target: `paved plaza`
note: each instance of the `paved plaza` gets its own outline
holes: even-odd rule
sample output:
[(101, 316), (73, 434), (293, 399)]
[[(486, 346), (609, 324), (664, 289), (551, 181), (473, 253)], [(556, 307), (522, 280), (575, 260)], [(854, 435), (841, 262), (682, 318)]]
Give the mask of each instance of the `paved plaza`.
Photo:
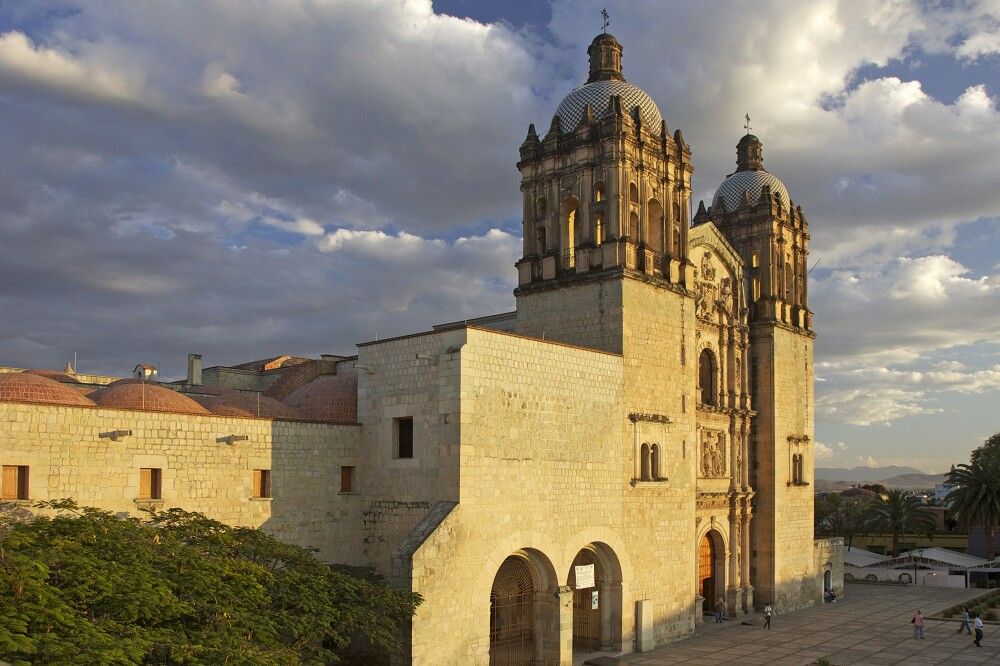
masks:
[(1000, 664), (1000, 627), (986, 624), (983, 648), (976, 648), (968, 635), (957, 635), (957, 622), (926, 620), (925, 640), (914, 639), (910, 620), (917, 607), (928, 615), (981, 594), (982, 590), (912, 587), (849, 585), (843, 598), (837, 602), (773, 617), (771, 631), (763, 630), (759, 618), (749, 619), (755, 626), (748, 626), (734, 620), (717, 626), (708, 617), (694, 637), (647, 652), (618, 658), (618, 664), (653, 666), (676, 664), (811, 664), (824, 657), (837, 666), (906, 664), (919, 665), (989, 663)]

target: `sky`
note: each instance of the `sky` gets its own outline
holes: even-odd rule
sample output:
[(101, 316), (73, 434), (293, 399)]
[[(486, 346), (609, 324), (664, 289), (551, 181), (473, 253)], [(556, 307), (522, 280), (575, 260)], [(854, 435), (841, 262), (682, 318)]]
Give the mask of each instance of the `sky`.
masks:
[(817, 466), (903, 464), (934, 472), (947, 470), (1000, 425), (1000, 0), (925, 2), (879, 0), (650, 2), (565, 0), (546, 2), (251, 0), (139, 3), (129, 0), (0, 2), (0, 365), (60, 368), (76, 353), (79, 371), (127, 374), (137, 362), (155, 363), (165, 376), (182, 376), (187, 352), (202, 353), (208, 366), (283, 354), (354, 353), (354, 343), (427, 329), (431, 324), (512, 310), (520, 236), (517, 150), (531, 122), (543, 132), (562, 97), (587, 78), (586, 47), (601, 27), (601, 7), (611, 14), (610, 31), (624, 44), (624, 75), (656, 100), (671, 131), (680, 127), (693, 152), (695, 200), (708, 199), (733, 165), (746, 111), (764, 146), (765, 166), (783, 180), (811, 223), (810, 307), (815, 313)]

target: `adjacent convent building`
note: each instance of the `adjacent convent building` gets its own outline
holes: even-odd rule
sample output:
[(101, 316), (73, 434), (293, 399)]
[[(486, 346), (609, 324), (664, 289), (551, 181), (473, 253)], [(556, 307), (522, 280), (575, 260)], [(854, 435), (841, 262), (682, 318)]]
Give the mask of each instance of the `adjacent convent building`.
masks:
[(240, 366), (202, 368), (200, 356), (191, 355), (186, 380), (163, 384), (150, 366), (139, 365), (129, 379), (8, 368), (0, 377), (0, 453), (3, 498), (20, 502), (64, 497), (122, 513), (175, 505), (237, 524), (260, 526), (292, 542), (316, 547), (325, 559), (372, 567), (422, 596), (402, 659), (417, 664), (569, 664), (583, 653), (642, 651), (689, 634), (721, 597), (731, 616), (771, 603), (781, 612), (821, 601), (823, 585), (840, 585), (837, 544), (813, 540), (813, 339), (807, 289), (808, 223), (780, 180), (764, 169), (761, 142), (749, 133), (737, 143), (737, 170), (722, 181), (710, 205), (690, 219), (692, 154), (680, 131), (670, 132), (653, 99), (623, 78), (619, 41), (603, 33), (589, 46), (590, 79), (563, 99), (544, 137), (532, 126), (520, 148), (524, 254), (517, 262), (516, 311), (393, 339), (358, 344), (357, 356), (308, 359), (285, 356)]

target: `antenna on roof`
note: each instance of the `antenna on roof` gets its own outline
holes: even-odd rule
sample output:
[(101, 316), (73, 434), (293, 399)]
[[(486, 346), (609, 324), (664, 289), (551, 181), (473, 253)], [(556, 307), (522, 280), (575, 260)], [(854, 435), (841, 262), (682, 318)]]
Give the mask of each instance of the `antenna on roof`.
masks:
[(602, 20), (603, 18), (602, 27), (602, 32), (606, 34), (610, 23), (609, 15), (605, 7), (601, 12)]

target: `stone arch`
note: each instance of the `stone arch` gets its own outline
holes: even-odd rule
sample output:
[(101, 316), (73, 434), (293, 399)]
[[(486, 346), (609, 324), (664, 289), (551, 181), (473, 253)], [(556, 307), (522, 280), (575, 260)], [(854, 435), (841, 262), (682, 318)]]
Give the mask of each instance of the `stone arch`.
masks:
[(709, 524), (701, 532), (697, 540), (697, 548), (696, 559), (697, 563), (696, 590), (697, 596), (702, 599), (702, 614), (712, 614), (720, 596), (725, 604), (726, 590), (726, 564), (728, 549), (728, 545), (722, 530), (713, 524)]
[(540, 551), (533, 548), (521, 548), (507, 555), (496, 569), (490, 589), (489, 602), (489, 664), (494, 665), (542, 663), (558, 651), (559, 626), (558, 579), (550, 560)]
[(648, 443), (642, 443), (640, 450), (640, 480), (644, 481), (648, 481), (652, 480), (652, 457), (651, 448)]
[(664, 251), (663, 242), (663, 208), (659, 201), (652, 197), (647, 203), (646, 224), (646, 243), (654, 252), (661, 253)]
[(719, 365), (715, 353), (711, 348), (706, 346), (699, 354), (698, 365), (698, 394), (700, 403), (709, 406), (717, 406), (718, 390), (717, 384), (719, 375), (718, 371)]
[[(621, 563), (614, 549), (603, 541), (591, 541), (576, 552), (567, 575), (567, 584), (573, 591), (573, 649), (585, 652), (600, 650), (609, 651), (620, 651), (622, 647), (622, 612), (623, 580)], [(593, 587), (578, 588), (575, 567), (593, 565), (595, 574)], [(592, 607), (596, 600), (597, 608)]]
[(560, 248), (564, 268), (575, 268), (575, 249), (580, 236), (578, 225), (579, 203), (576, 197), (568, 196), (561, 202), (559, 211), (560, 229)]
[(600, 203), (604, 201), (606, 196), (605, 191), (605, 187), (603, 181), (597, 181), (594, 185), (593, 191), (594, 203)]

